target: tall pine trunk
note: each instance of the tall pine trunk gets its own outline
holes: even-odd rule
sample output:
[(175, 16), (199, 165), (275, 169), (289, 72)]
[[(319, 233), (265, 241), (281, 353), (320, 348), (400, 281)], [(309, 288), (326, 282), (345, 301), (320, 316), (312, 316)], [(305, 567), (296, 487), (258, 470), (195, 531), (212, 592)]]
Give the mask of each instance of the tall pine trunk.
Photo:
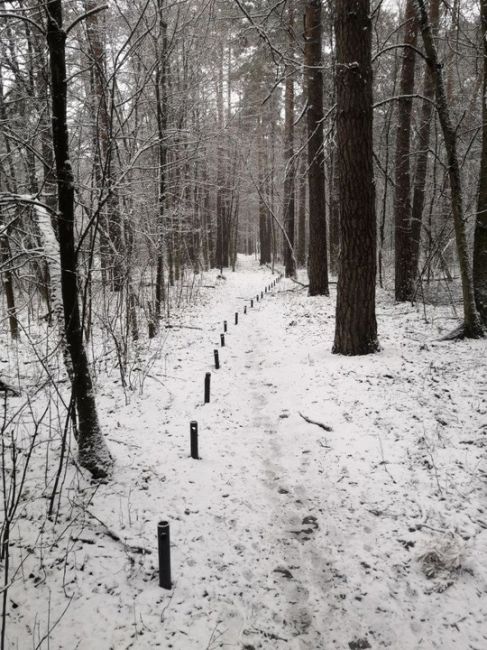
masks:
[(167, 155), (166, 141), (167, 119), (167, 25), (163, 16), (164, 0), (158, 0), (159, 28), (157, 47), (156, 79), (155, 83), (157, 108), (158, 144), (158, 204), (157, 227), (157, 252), (156, 275), (155, 314), (157, 328), (162, 315), (162, 311), (165, 300), (165, 276), (164, 267), (165, 227), (166, 177)]
[[(425, 191), (429, 152), (433, 107), (432, 101), (435, 93), (434, 79), (430, 68), (426, 65), (424, 73), (423, 92), (424, 101), (422, 106), (417, 138), (418, 155), (416, 165), (411, 220), (411, 273), (414, 281), (418, 276), (422, 225), (425, 197)], [(429, 11), (430, 23), (436, 33), (439, 19), (439, 0), (431, 0)]]
[(483, 71), (482, 114), (482, 148), (477, 211), (474, 244), (473, 276), (476, 305), (484, 324), (487, 325), (487, 0), (481, 0), (481, 31), (484, 50)]
[(337, 0), (335, 21), (337, 58), (336, 65), (337, 91), (337, 143), (340, 211), (340, 249), (335, 338), (333, 352), (348, 355), (368, 354), (379, 350), (375, 309), (376, 275), (376, 229), (375, 192), (373, 168), (373, 129), (371, 43), (370, 0)]
[(72, 366), (72, 386), (78, 417), (78, 444), (80, 464), (91, 472), (96, 479), (106, 477), (110, 472), (112, 460), (99, 425), (91, 375), (87, 355), (84, 346), (79, 304), (78, 278), (74, 234), (74, 180), (69, 153), (69, 138), (67, 124), (67, 82), (66, 59), (66, 34), (63, 29), (62, 0), (51, 0), (46, 4), (47, 20), (47, 41), (50, 58), (51, 91), (52, 99), (52, 127), (58, 195), (58, 227), (61, 268), (61, 283), (66, 341)]
[[(285, 273), (286, 277), (296, 277), (296, 264), (294, 254), (295, 206), (295, 170), (294, 147), (294, 71), (293, 66), (288, 63), (285, 70), (285, 111), (284, 158), (286, 165), (284, 185), (284, 227), (286, 235), (283, 246)], [(288, 8), (288, 19), (287, 23), (289, 48), (288, 57), (292, 56), (294, 21), (294, 11), (293, 0), (290, 0)]]
[(412, 47), (416, 46), (417, 34), (417, 24), (414, 0), (407, 0), (405, 13), (404, 40), (405, 47), (402, 56), (401, 78), (399, 87), (401, 97), (398, 101), (398, 118), (396, 142), (395, 179), (394, 211), (395, 217), (395, 297), (397, 301), (406, 301), (412, 299), (413, 293), (413, 282), (411, 262), (411, 185), (410, 162), (411, 125), (412, 115), (412, 95), (414, 91), (415, 75), (415, 53)]
[(324, 129), (322, 51), (321, 0), (307, 0), (305, 14), (304, 33), (305, 43), (304, 56), (306, 79), (307, 105), (308, 172), (309, 194), (309, 254), (308, 263), (309, 285), (309, 296), (329, 295), (328, 278), (327, 234), (325, 194), (324, 143)]

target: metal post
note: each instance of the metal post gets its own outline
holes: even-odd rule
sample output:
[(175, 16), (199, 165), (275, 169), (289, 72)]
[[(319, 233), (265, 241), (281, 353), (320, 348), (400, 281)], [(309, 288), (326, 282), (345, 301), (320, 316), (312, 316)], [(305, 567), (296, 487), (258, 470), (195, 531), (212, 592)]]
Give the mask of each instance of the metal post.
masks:
[(218, 350), (216, 348), (214, 351), (214, 359), (215, 369), (220, 369), (219, 354)]
[(261, 293), (261, 299), (263, 299), (263, 295), (264, 295), (262, 291)]
[(254, 304), (254, 302), (252, 298), (250, 302), (250, 307), (253, 308)]
[(224, 332), (227, 332), (227, 323), (226, 319), (223, 323), (223, 328)]
[(171, 574), (170, 547), (170, 528), (168, 520), (159, 522), (157, 527), (158, 541), (159, 575), (159, 586), (165, 589), (172, 589)]
[(220, 335), (221, 343), (221, 347), (225, 347), (225, 335), (223, 333)]
[(195, 421), (190, 421), (190, 441), (191, 459), (199, 459), (198, 446), (198, 423)]
[(238, 312), (235, 312), (235, 325), (238, 325)]
[(245, 304), (244, 309), (244, 315), (248, 314), (247, 313), (247, 307)]
[(205, 404), (209, 403), (210, 401), (210, 389), (211, 373), (207, 372), (205, 376), (204, 395), (204, 400)]

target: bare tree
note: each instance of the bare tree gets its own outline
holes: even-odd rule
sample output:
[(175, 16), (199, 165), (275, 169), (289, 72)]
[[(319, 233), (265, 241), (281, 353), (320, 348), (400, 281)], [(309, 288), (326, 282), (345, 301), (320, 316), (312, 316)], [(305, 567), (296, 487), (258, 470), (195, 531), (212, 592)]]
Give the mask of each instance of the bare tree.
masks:
[(52, 98), (52, 127), (58, 191), (58, 227), (61, 267), (61, 284), (65, 326), (66, 341), (72, 366), (70, 372), (78, 418), (78, 446), (80, 463), (97, 478), (106, 477), (110, 472), (112, 461), (99, 424), (93, 387), (88, 360), (84, 346), (79, 301), (77, 262), (74, 233), (74, 180), (69, 151), (69, 137), (67, 123), (66, 33), (63, 28), (62, 0), (51, 0), (46, 4), (47, 22), (47, 41), (50, 58), (51, 90)]
[(451, 191), (451, 200), (456, 242), (458, 259), (462, 284), (464, 316), (464, 323), (458, 334), (470, 338), (477, 338), (483, 335), (482, 325), (476, 308), (472, 272), (466, 233), (463, 200), (463, 191), (457, 149), (457, 132), (452, 123), (449, 111), (442, 70), (433, 36), (433, 30), (426, 9), (424, 0), (416, 0), (420, 25), (428, 64), (434, 77), (436, 102), (438, 114), (444, 138), (448, 162), (448, 174)]

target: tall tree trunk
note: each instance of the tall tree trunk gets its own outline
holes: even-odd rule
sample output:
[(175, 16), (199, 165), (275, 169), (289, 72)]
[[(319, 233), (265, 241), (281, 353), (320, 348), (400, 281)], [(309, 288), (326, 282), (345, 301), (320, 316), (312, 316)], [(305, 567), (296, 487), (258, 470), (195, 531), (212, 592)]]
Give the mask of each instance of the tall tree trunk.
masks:
[[(9, 325), (10, 335), (16, 341), (19, 337), (19, 330), (16, 307), (13, 279), (13, 274), (10, 267), (10, 248), (7, 234), (0, 235), (0, 262), (3, 268), (2, 273), (2, 282), (5, 293)], [(6, 228), (2, 215), (0, 215), (0, 227)]]
[[(435, 89), (434, 79), (429, 66), (426, 65), (424, 73), (423, 92), (424, 101), (422, 107), (417, 139), (418, 154), (416, 164), (411, 220), (411, 273), (413, 281), (418, 277), (419, 258), (425, 196), (425, 190), (429, 151), (433, 105), (430, 101), (434, 99)], [(439, 18), (439, 0), (430, 0), (429, 17), (432, 28), (436, 34)]]
[(71, 378), (78, 417), (78, 443), (80, 464), (91, 472), (96, 479), (106, 477), (110, 472), (112, 460), (99, 425), (93, 387), (88, 360), (84, 346), (78, 298), (78, 280), (74, 234), (74, 180), (69, 153), (69, 138), (67, 124), (67, 105), (66, 36), (63, 27), (62, 0), (49, 0), (46, 6), (47, 18), (47, 43), (49, 48), (52, 103), (52, 128), (58, 192), (58, 226), (61, 268), (61, 283), (66, 339), (72, 365), (72, 374)]
[(325, 195), (324, 142), (324, 130), (322, 48), (321, 0), (307, 0), (306, 4), (304, 30), (305, 45), (304, 56), (306, 80), (307, 103), (309, 210), (309, 256), (308, 260), (309, 296), (329, 295), (328, 278), (327, 233)]
[(157, 234), (156, 294), (155, 299), (155, 315), (157, 327), (161, 318), (163, 305), (165, 301), (165, 275), (164, 271), (165, 223), (166, 181), (167, 151), (166, 145), (167, 115), (167, 25), (163, 18), (164, 0), (158, 0), (159, 30), (157, 47), (156, 80), (157, 123), (158, 131), (158, 163), (159, 167), (158, 174), (159, 178), (158, 199)]
[(341, 242), (337, 293), (336, 326), (333, 352), (348, 355), (368, 354), (379, 350), (375, 310), (376, 274), (376, 229), (375, 192), (373, 168), (373, 128), (371, 44), (370, 0), (337, 0), (335, 25), (337, 50), (336, 74), (337, 82), (337, 137), (340, 211), (340, 238)]
[[(121, 291), (124, 283), (124, 271), (122, 222), (118, 194), (115, 188), (114, 170), (115, 144), (112, 135), (111, 103), (108, 96), (108, 90), (106, 78), (106, 59), (104, 43), (104, 27), (98, 13), (90, 13), (86, 20), (87, 28), (87, 36), (92, 62), (92, 78), (94, 119), (95, 177), (100, 200), (104, 202), (102, 213), (100, 236), (102, 267), (107, 264), (109, 268), (110, 287), (115, 291)], [(91, 11), (96, 8), (97, 4), (95, 0), (85, 0), (85, 11)], [(102, 277), (106, 277), (105, 271)]]
[(306, 194), (307, 178), (307, 162), (304, 156), (302, 156), (301, 160), (299, 176), (299, 191), (298, 214), (298, 236), (297, 259), (298, 266), (302, 267), (306, 266), (306, 204), (307, 198)]
[[(1, 275), (3, 287), (5, 291), (10, 334), (13, 340), (19, 339), (19, 328), (18, 324), (12, 271), (10, 267), (10, 260), (11, 256), (8, 235), (8, 230), (0, 235), (0, 261), (3, 268)], [(8, 124), (8, 118), (4, 101), (4, 93), (2, 73), (0, 68), (0, 119), (4, 124)], [(10, 168), (10, 180), (6, 177), (6, 182), (9, 187), (9, 191), (18, 190), (9, 186), (13, 182), (16, 186), (14, 169)], [(9, 138), (5, 137), (5, 147), (8, 161), (12, 160), (12, 156)], [(6, 228), (6, 221), (3, 214), (0, 213), (0, 226), (2, 229)]]
[(228, 259), (226, 253), (228, 249), (226, 221), (226, 193), (225, 188), (222, 139), (223, 139), (224, 119), (223, 77), (223, 62), (224, 54), (221, 48), (218, 72), (217, 93), (217, 104), (218, 126), (220, 133), (220, 141), (218, 145), (217, 159), (217, 186), (216, 209), (216, 232), (215, 255), (216, 266), (223, 272), (223, 268), (228, 265)]
[(419, 18), (427, 60), (435, 79), (435, 91), (438, 114), (443, 133), (447, 155), (452, 207), (458, 258), (462, 283), (464, 314), (463, 335), (469, 338), (477, 338), (483, 335), (482, 327), (479, 315), (476, 308), (472, 272), (470, 262), (464, 217), (463, 196), (460, 169), (457, 152), (457, 133), (451, 121), (443, 77), (442, 68), (439, 62), (431, 25), (428, 18), (424, 0), (416, 0)]
[[(295, 205), (295, 171), (294, 148), (294, 67), (287, 63), (285, 70), (285, 114), (284, 157), (286, 168), (284, 184), (284, 227), (286, 235), (283, 247), (285, 271), (286, 277), (296, 277), (296, 266), (294, 254)], [(288, 6), (288, 17), (287, 24), (289, 49), (288, 58), (292, 57), (294, 39), (293, 35), (294, 25), (294, 11), (293, 0), (290, 0)]]
[(398, 118), (396, 142), (394, 210), (395, 220), (395, 297), (397, 301), (406, 301), (412, 299), (413, 293), (413, 281), (411, 265), (411, 190), (410, 157), (412, 102), (411, 96), (414, 92), (415, 76), (415, 53), (412, 47), (416, 46), (417, 34), (417, 24), (414, 0), (407, 0), (405, 13), (404, 40), (405, 47), (402, 56), (400, 91), (401, 98), (398, 102)]
[(487, 0), (481, 0), (481, 30), (483, 45), (483, 81), (482, 104), (482, 148), (477, 211), (474, 242), (473, 277), (476, 305), (484, 325), (487, 325)]

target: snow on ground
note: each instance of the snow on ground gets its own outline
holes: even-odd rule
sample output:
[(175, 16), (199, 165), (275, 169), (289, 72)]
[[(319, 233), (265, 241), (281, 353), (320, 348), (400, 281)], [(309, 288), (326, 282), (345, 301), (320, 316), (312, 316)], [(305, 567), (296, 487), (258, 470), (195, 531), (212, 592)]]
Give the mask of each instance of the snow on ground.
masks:
[[(424, 323), (422, 309), (392, 303), (389, 295), (380, 294), (378, 316), (382, 353), (368, 357), (346, 358), (330, 354), (334, 328), (334, 298), (307, 298), (305, 289), (284, 280), (251, 309), (248, 302), (276, 276), (244, 257), (237, 272), (215, 282), (219, 288), (204, 290), (196, 306), (182, 311), (160, 341), (140, 364), (139, 390), (126, 399), (114, 371), (98, 378), (99, 411), (116, 462), (113, 480), (94, 489), (87, 480), (67, 482), (72, 510), (55, 530), (42, 530), (47, 542), (25, 559), (23, 571), (9, 592), (8, 647), (93, 650), (150, 649), (201, 650), (217, 648), (315, 650), (383, 648), (402, 650), (449, 648), (484, 650), (487, 646), (487, 382), (485, 341), (438, 343), (439, 328), (452, 328), (439, 309), (428, 308), (429, 323)], [(156, 526), (162, 518), (171, 523), (173, 590), (158, 588)], [(18, 523), (18, 534), (26, 548), (39, 534), (34, 516)], [(201, 461), (189, 458), (189, 421), (199, 422)], [(205, 372), (212, 371), (211, 404), (203, 405), (203, 384)], [(219, 348), (223, 319), (229, 322), (225, 348)], [(220, 350), (221, 370), (213, 370), (213, 349)], [(37, 645), (51, 626), (50, 640)]]

